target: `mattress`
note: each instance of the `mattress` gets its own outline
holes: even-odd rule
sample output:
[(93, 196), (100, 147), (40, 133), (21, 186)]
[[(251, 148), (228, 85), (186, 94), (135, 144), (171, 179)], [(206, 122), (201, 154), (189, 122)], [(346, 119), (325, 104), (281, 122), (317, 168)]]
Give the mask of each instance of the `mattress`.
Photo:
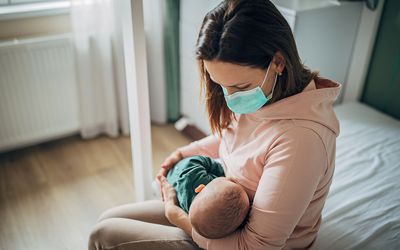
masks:
[(316, 249), (400, 249), (400, 121), (390, 117), (366, 105), (359, 103), (347, 103), (336, 106), (335, 110), (340, 122), (341, 131), (337, 140), (336, 167), (330, 191), (322, 215), (322, 224), (316, 242)]

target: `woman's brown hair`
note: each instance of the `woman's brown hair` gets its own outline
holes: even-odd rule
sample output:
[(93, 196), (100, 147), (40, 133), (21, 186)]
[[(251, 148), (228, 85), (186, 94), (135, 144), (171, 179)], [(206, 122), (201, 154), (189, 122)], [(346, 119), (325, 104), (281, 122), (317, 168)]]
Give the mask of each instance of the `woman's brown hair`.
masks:
[(301, 92), (305, 87), (318, 74), (306, 68), (301, 62), (292, 32), (286, 20), (272, 3), (268, 0), (225, 0), (212, 10), (204, 17), (198, 37), (196, 47), (196, 56), (200, 73), (200, 80), (202, 87), (205, 91), (205, 97), (209, 120), (212, 132), (221, 135), (221, 130), (228, 127), (234, 117), (232, 112), (226, 105), (221, 87), (216, 83), (212, 81), (204, 65), (204, 60), (209, 61), (213, 60), (266, 70), (276, 52), (280, 51), (285, 61), (285, 69), (278, 78), (271, 103)]

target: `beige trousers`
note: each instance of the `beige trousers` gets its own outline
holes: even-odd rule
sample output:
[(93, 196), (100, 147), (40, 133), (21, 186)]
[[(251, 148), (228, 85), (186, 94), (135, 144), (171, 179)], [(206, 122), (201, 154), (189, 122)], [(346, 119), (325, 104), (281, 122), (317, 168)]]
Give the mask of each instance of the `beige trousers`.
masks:
[(130, 204), (124, 205), (112, 208), (104, 212), (100, 217), (97, 223), (90, 234), (88, 246), (88, 250), (124, 250), (139, 249), (150, 250), (155, 249), (159, 250), (176, 249), (200, 249), (185, 232), (169, 223), (165, 216), (163, 202), (158, 199)]

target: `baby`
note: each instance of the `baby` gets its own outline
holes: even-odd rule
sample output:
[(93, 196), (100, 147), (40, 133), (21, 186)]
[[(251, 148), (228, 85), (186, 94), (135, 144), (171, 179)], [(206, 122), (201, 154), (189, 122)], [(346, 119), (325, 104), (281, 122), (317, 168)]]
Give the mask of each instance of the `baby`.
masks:
[(208, 157), (202, 156), (195, 156), (182, 159), (168, 172), (167, 179), (170, 184), (176, 189), (178, 202), (181, 208), (189, 213), (189, 218), (194, 229), (203, 236), (210, 239), (221, 238), (235, 231), (243, 222), (246, 218), (250, 207), (248, 196), (242, 187), (238, 184), (225, 177), (223, 168), (220, 163)]

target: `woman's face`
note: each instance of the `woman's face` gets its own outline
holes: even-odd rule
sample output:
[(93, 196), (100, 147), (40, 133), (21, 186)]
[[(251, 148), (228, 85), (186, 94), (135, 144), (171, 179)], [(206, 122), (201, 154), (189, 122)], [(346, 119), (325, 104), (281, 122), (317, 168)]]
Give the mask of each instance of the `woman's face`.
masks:
[[(235, 64), (225, 62), (215, 61), (206, 61), (205, 59), (204, 63), (205, 67), (211, 78), (214, 82), (226, 88), (229, 95), (238, 91), (249, 90), (262, 85), (267, 70), (263, 70)], [(264, 84), (262, 87), (264, 94), (267, 95), (271, 92), (274, 82), (277, 71), (278, 70), (275, 64), (271, 62), (270, 68)]]

